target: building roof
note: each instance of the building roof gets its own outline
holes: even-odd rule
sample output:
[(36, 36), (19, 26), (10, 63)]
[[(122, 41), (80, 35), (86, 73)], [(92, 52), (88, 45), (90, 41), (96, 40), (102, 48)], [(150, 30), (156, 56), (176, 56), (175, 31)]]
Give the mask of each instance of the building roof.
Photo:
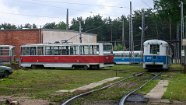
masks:
[[(79, 35), (79, 31), (70, 30), (66, 30), (54, 29), (41, 29), (44, 31), (52, 31), (65, 32), (71, 32), (78, 33)], [(93, 35), (97, 36), (97, 34), (89, 33), (82, 32), (82, 34), (86, 34)]]
[[(43, 29), (36, 28), (32, 29), (6, 29), (0, 30), (1, 31), (37, 31), (35, 30), (40, 31), (38, 30), (47, 31), (57, 31), (60, 32), (58, 31), (63, 32), (69, 32), (80, 33), (77, 31), (71, 30), (67, 30), (53, 29)], [(97, 34), (89, 33), (82, 32), (82, 34), (87, 34), (97, 36)]]

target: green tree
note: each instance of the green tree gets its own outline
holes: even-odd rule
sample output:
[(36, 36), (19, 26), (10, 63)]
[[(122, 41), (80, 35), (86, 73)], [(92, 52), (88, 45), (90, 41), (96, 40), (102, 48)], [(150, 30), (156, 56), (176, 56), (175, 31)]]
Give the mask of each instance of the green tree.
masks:
[(72, 25), (70, 27), (71, 30), (79, 31), (79, 21), (81, 21), (82, 29), (84, 25), (84, 21), (82, 17), (77, 17), (77, 19), (73, 18), (71, 23)]
[(91, 16), (86, 18), (85, 21), (85, 23), (83, 27), (83, 31), (85, 32), (94, 33), (98, 35), (98, 37), (97, 37), (99, 42), (100, 38), (101, 40), (102, 34), (102, 26), (104, 25), (104, 21), (102, 20), (102, 16), (98, 15), (92, 17)]
[(54, 22), (50, 23), (46, 23), (43, 27), (45, 29), (55, 29), (56, 25), (56, 23)]
[(4, 23), (0, 25), (0, 28), (7, 29), (17, 29), (16, 25), (13, 25), (9, 23)]
[(37, 28), (36, 24), (34, 24), (33, 23), (32, 28), (36, 29), (34, 28)]
[(24, 28), (28, 28), (31, 29), (32, 27), (33, 26), (29, 23), (26, 23), (24, 26)]
[[(165, 31), (161, 33), (166, 34), (167, 34), (168, 31), (169, 33), (169, 37), (165, 38), (166, 39), (170, 39), (168, 40), (175, 39), (176, 39), (176, 27), (178, 23), (180, 23), (181, 10), (180, 5), (180, 1), (178, 0), (154, 0), (154, 6), (157, 11), (158, 15), (159, 16), (161, 20), (161, 24), (163, 25), (162, 30), (163, 31)], [(186, 0), (182, 0), (184, 4), (184, 10), (186, 10)], [(184, 15), (186, 15), (186, 11), (184, 11)]]
[(121, 44), (116, 44), (118, 45), (114, 46), (114, 51), (121, 51), (126, 50), (125, 46), (124, 46)]
[(62, 21), (60, 22), (59, 23), (55, 25), (55, 29), (59, 29), (64, 30), (66, 29), (66, 24)]

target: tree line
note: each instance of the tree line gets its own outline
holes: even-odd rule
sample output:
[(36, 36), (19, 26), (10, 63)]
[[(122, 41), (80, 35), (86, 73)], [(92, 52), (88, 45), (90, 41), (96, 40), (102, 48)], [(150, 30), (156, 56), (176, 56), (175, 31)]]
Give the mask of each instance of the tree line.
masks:
[[(154, 2), (154, 6), (153, 10), (152, 8), (144, 10), (145, 18), (145, 28), (146, 26), (145, 32), (144, 41), (150, 39), (174, 40), (179, 40), (180, 38), (180, 21), (181, 15), (180, 2), (177, 0), (153, 0)], [(97, 38), (98, 42), (111, 42), (114, 44), (121, 44), (122, 36), (122, 22), (124, 22), (124, 26), (125, 44), (126, 48), (128, 48), (129, 32), (129, 16), (122, 15), (122, 16), (115, 19), (111, 19), (110, 17), (103, 18), (103, 17), (99, 15), (94, 15), (96, 16), (90, 16), (84, 19), (81, 17), (73, 18), (71, 22), (71, 24), (69, 28), (71, 30), (79, 31), (79, 21), (81, 22), (82, 30), (82, 32), (92, 33), (97, 34)], [(134, 47), (137, 51), (140, 47), (141, 35), (141, 29), (139, 28), (141, 25), (142, 18), (142, 14), (143, 10), (137, 10), (133, 12), (133, 23)], [(18, 26), (7, 23), (5, 23), (0, 25), (0, 28), (9, 29), (33, 28), (37, 28), (38, 27), (34, 24), (30, 24), (28, 23), (24, 25)], [(53, 22), (49, 23), (47, 23), (42, 27), (40, 28), (47, 29), (56, 29), (65, 30), (66, 26), (65, 22), (62, 21), (58, 23)], [(186, 0), (183, 0), (183, 2), (184, 10), (186, 10)], [(185, 11), (184, 12), (184, 16), (186, 16), (186, 11)]]

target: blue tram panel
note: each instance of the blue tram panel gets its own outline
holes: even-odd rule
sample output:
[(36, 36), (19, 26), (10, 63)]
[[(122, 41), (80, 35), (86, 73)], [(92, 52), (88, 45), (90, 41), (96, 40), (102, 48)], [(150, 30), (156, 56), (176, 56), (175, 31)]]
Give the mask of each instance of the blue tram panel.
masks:
[(158, 63), (162, 63), (166, 64), (167, 59), (166, 61), (167, 57), (167, 56), (144, 56), (144, 62), (151, 62)]
[(142, 52), (140, 51), (132, 51), (134, 52), (126, 51), (115, 51), (113, 52), (114, 56), (114, 60), (115, 64), (137, 64), (142, 63), (143, 59), (142, 56)]

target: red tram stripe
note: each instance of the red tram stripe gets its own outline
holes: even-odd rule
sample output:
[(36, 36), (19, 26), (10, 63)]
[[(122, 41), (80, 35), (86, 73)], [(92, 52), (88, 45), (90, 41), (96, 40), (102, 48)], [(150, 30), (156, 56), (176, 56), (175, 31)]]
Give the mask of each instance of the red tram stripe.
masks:
[(62, 63), (60, 62), (69, 63), (106, 63), (113, 62), (113, 55), (108, 55), (106, 56), (21, 56), (21, 61), (22, 63), (31, 62), (38, 62), (49, 63), (53, 62), (54, 63)]

